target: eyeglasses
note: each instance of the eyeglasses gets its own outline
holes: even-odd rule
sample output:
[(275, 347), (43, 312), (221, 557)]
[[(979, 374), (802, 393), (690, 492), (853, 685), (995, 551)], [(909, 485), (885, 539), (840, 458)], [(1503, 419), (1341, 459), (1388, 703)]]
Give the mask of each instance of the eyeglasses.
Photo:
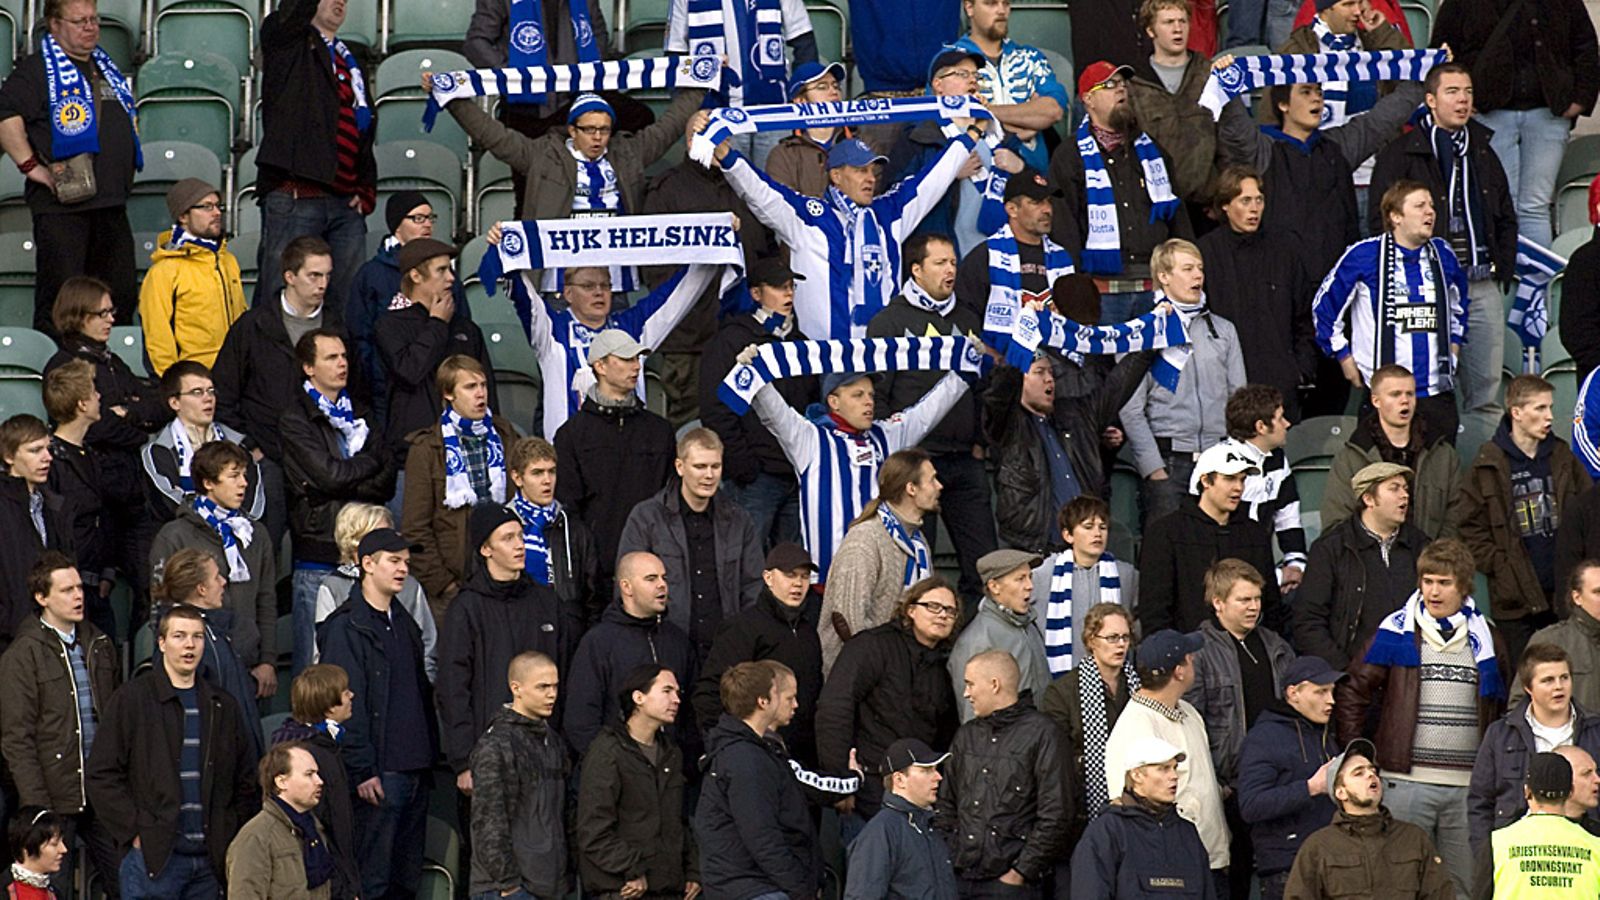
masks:
[(955, 618), (959, 611), (958, 607), (943, 604), (929, 601), (918, 601), (909, 605), (919, 606), (925, 609), (932, 615), (942, 618)]
[(421, 225), (433, 223), (438, 220), (438, 214), (411, 214), (404, 217), (407, 221), (417, 225)]
[(594, 137), (609, 136), (613, 131), (612, 126), (590, 126), (574, 125), (573, 128), (578, 132), (589, 137)]
[(113, 307), (108, 307), (101, 309), (97, 309), (89, 312), (88, 316), (92, 318), (107, 319), (111, 319), (115, 316), (115, 311)]
[(217, 396), (217, 390), (213, 387), (196, 388), (180, 392), (180, 396), (184, 396), (194, 399), (199, 399)]
[(1123, 87), (1125, 83), (1121, 77), (1112, 77), (1091, 88), (1087, 93), (1093, 93), (1102, 89), (1111, 90), (1115, 90)]
[(98, 28), (101, 23), (101, 18), (97, 15), (73, 19), (60, 18), (59, 20), (70, 26), (80, 29)]
[(977, 71), (970, 69), (955, 69), (936, 74), (934, 80), (937, 81), (952, 78), (957, 78), (968, 81), (976, 81), (978, 77)]
[(591, 292), (604, 292), (608, 293), (612, 291), (613, 286), (611, 281), (581, 282), (576, 281), (566, 282), (566, 284), (571, 287), (582, 291)]
[(197, 204), (189, 208), (190, 211), (200, 211), (209, 213), (225, 211), (226, 207), (224, 203), (212, 201), (212, 202)]
[(1119, 634), (1104, 634), (1096, 635), (1097, 639), (1112, 645), (1120, 645), (1129, 643), (1131, 640), (1131, 634), (1125, 633)]

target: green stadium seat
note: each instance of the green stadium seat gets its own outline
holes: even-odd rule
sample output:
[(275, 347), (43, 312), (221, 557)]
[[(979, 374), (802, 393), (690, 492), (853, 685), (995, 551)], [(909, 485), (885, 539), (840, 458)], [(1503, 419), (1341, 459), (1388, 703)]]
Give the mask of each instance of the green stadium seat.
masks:
[(472, 0), (390, 0), (390, 29), (384, 40), (385, 54), (410, 46), (456, 47), (464, 40), (466, 27), (475, 8)]
[(1594, 228), (1573, 228), (1562, 232), (1556, 236), (1552, 243), (1551, 251), (1566, 259), (1570, 259), (1577, 249), (1594, 237)]
[(375, 57), (377, 49), (381, 45), (380, 20), (380, 10), (381, 0), (350, 0), (346, 6), (346, 18), (339, 31), (339, 37), (349, 44), (359, 45), (372, 49)]
[(202, 47), (229, 60), (241, 72), (251, 71), (256, 19), (254, 5), (234, 0), (155, 0), (154, 21), (151, 28), (151, 50), (154, 55), (160, 55), (164, 43), (168, 49)]
[(150, 374), (145, 357), (145, 346), (141, 327), (136, 325), (114, 326), (109, 344), (112, 351), (137, 374), (148, 376)]
[(132, 669), (132, 674), (137, 675), (151, 667), (155, 651), (155, 644), (154, 631), (152, 625), (148, 624), (134, 632), (132, 641), (133, 647), (130, 662)]
[(1573, 428), (1573, 416), (1569, 411), (1575, 410), (1581, 380), (1574, 365), (1569, 361), (1565, 364), (1544, 371), (1541, 375), (1555, 387), (1553, 407), (1555, 412), (1552, 431), (1563, 440), (1570, 442)]
[(456, 270), (457, 278), (464, 283), (476, 283), (478, 279), (477, 273), (480, 262), (489, 250), (489, 246), (486, 236), (479, 235), (474, 237), (463, 246), (457, 261)]
[(1289, 430), (1286, 441), (1285, 454), (1291, 467), (1297, 467), (1302, 464), (1331, 464), (1333, 458), (1353, 433), (1357, 423), (1354, 416), (1322, 416), (1306, 419)]
[(36, 257), (31, 232), (0, 234), (0, 328), (31, 328), (35, 304)]
[(273, 734), (291, 718), (292, 714), (288, 712), (279, 712), (265, 715), (260, 718), (261, 727), (264, 737), (270, 742)]
[(510, 168), (506, 163), (491, 155), (484, 153), (478, 164), (476, 182), (476, 194), (474, 198), (473, 226), (476, 231), (483, 232), (495, 222), (514, 220), (515, 202), (514, 184)]
[(630, 54), (646, 51), (654, 51), (653, 55), (659, 55), (663, 50), (665, 43), (668, 23), (663, 19), (630, 21), (623, 33), (622, 47)]
[(1600, 135), (1590, 134), (1574, 138), (1568, 142), (1557, 175), (1557, 194), (1555, 200), (1557, 210), (1556, 233), (1588, 225), (1586, 190), (1596, 174), (1600, 174)]
[(9, 75), (16, 59), (19, 41), (24, 32), (22, 25), (23, 19), (10, 3), (0, 4), (0, 80)]
[(457, 213), (461, 208), (462, 185), (464, 166), (461, 159), (445, 147), (426, 141), (409, 140), (378, 144), (373, 148), (377, 163), (379, 197), (372, 215), (368, 217), (368, 233), (382, 236), (389, 232), (382, 213), (388, 195), (403, 190), (419, 191), (427, 197), (439, 219), (436, 235), (448, 241), (458, 225)]
[[(1011, 10), (1009, 25), (1009, 33), (1034, 46), (1058, 53), (1070, 59), (1072, 54), (1071, 35), (1071, 18), (1066, 3), (1033, 2), (1014, 4)], [(1073, 83), (1073, 75), (1057, 73), (1057, 78), (1065, 86)], [(1073, 88), (1068, 87), (1069, 94)]]
[(238, 233), (228, 240), (228, 248), (238, 260), (241, 270), (241, 283), (248, 292), (252, 291), (258, 279), (258, 256), (261, 236), (259, 231)]
[(32, 224), (31, 214), (24, 199), (26, 180), (15, 167), (0, 167), (0, 233), (26, 233), (31, 234)]
[(454, 827), (437, 817), (430, 815), (426, 826), (423, 863), (424, 889), (421, 896), (443, 900), (454, 896), (456, 875), (460, 870), (460, 835)]
[(160, 243), (160, 232), (134, 232), (134, 252), (136, 271), (142, 277), (148, 270), (152, 264), (152, 255)]
[(433, 48), (400, 51), (378, 64), (375, 82), (375, 105), (378, 110), (376, 141), (382, 143), (393, 141), (428, 141), (448, 148), (464, 162), (469, 157), (468, 137), (451, 115), (439, 115), (431, 132), (423, 132), (421, 121), (427, 100), (419, 84), (419, 73), (424, 70), (440, 72), (473, 68), (459, 53)]
[(537, 359), (519, 322), (502, 293), (497, 296), (508, 312), (507, 321), (477, 320), (475, 308), (475, 320), (484, 334), (491, 361), (499, 402), (498, 414), (504, 415), (525, 434), (539, 434), (537, 425), (542, 383)]
[(228, 229), (230, 233), (260, 232), (261, 227), (261, 216), (256, 189), (257, 172), (256, 161), (258, 148), (253, 147), (241, 156), (233, 171), (233, 193), (229, 200)]
[(132, 193), (127, 202), (128, 220), (134, 233), (165, 231), (171, 224), (165, 201), (166, 191), (176, 182), (188, 177), (200, 178), (214, 185), (223, 185), (223, 168), (218, 156), (206, 147), (185, 142), (168, 141), (144, 143), (144, 169), (136, 174)]
[(1588, 232), (1590, 228), (1588, 204), (1588, 194), (1589, 180), (1587, 178), (1560, 184), (1555, 201), (1555, 217), (1554, 228), (1557, 235), (1573, 232)]
[(238, 137), (237, 125), (242, 101), (242, 83), (238, 69), (225, 57), (210, 52), (190, 53), (179, 52), (156, 56), (139, 69), (136, 80), (141, 137), (147, 142), (180, 141), (205, 147), (220, 159), (231, 159)]
[(849, 58), (848, 47), (848, 18), (845, 9), (830, 3), (815, 3), (807, 4), (806, 9), (812, 24), (820, 59), (842, 61)]
[[(132, 76), (134, 72), (134, 60), (143, 45), (143, 0), (105, 0), (96, 4), (101, 21), (100, 45), (111, 57), (125, 75)], [(42, 3), (32, 0), (28, 7), (42, 12)], [(43, 27), (42, 22), (32, 31), (36, 40), (42, 33)]]
[(1401, 4), (1401, 12), (1405, 17), (1409, 26), (1414, 46), (1423, 48), (1429, 44), (1434, 17), (1434, 11), (1429, 4), (1418, 2), (1406, 2)]
[(26, 328), (0, 328), (0, 380), (27, 379), (38, 381), (42, 379), (45, 365), (58, 349), (54, 341), (48, 335)]

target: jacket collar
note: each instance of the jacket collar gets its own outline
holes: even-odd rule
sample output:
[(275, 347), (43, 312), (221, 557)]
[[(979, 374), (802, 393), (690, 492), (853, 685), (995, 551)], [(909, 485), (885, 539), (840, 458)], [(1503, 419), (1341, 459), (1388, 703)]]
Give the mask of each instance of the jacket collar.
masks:
[(990, 597), (984, 596), (980, 603), (979, 614), (992, 617), (1004, 624), (1019, 629), (1028, 627), (1035, 622), (1035, 611), (1031, 609), (1026, 613), (1019, 614), (1006, 608)]
[(808, 624), (815, 625), (820, 616), (821, 599), (813, 592), (808, 591), (798, 611), (798, 618), (793, 610), (774, 596), (770, 590), (764, 586), (757, 600), (770, 616), (784, 625), (799, 624)]
[(1574, 605), (1570, 618), (1574, 624), (1591, 642), (1600, 643), (1600, 620), (1597, 620), (1581, 607)]

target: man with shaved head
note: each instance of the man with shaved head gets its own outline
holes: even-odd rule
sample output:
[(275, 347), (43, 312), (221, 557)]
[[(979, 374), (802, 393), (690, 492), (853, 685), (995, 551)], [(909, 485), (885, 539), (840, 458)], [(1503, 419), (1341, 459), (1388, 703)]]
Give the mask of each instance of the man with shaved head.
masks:
[(1564, 812), (1567, 818), (1577, 821), (1592, 833), (1600, 833), (1600, 823), (1596, 822), (1594, 815), (1600, 804), (1600, 775), (1595, 758), (1586, 749), (1569, 744), (1558, 747), (1553, 751), (1567, 758), (1572, 767), (1573, 775), (1573, 790), (1567, 801)]
[[(1054, 721), (1035, 710), (1031, 691), (1018, 691), (1022, 673), (1015, 659), (1004, 650), (989, 650), (972, 657), (964, 669), (963, 695), (973, 708), (974, 718), (959, 728), (951, 748), (944, 789), (939, 792), (935, 815), (936, 828), (963, 836), (955, 845), (953, 861), (963, 896), (989, 896), (997, 881), (1014, 889), (1023, 887), (1037, 897), (1043, 880), (1066, 849), (1070, 812), (1069, 781), (1059, 776), (1068, 766)], [(1010, 800), (1013, 793), (1030, 799), (1017, 808)], [(1005, 793), (992, 790), (996, 784), (1007, 786)], [(966, 835), (981, 835), (977, 841), (964, 839)]]
[[(645, 551), (623, 554), (616, 568), (617, 599), (605, 609), (600, 622), (584, 634), (564, 681), (569, 685), (561, 724), (567, 738), (581, 756), (606, 722), (621, 719), (617, 688), (628, 673), (641, 664), (657, 663), (671, 669), (680, 684), (692, 684), (698, 671), (694, 647), (686, 632), (667, 620), (668, 586), (665, 566), (659, 557)], [(699, 731), (694, 722), (692, 709), (685, 707), (667, 731), (681, 744), (685, 759), (697, 759), (700, 751)]]

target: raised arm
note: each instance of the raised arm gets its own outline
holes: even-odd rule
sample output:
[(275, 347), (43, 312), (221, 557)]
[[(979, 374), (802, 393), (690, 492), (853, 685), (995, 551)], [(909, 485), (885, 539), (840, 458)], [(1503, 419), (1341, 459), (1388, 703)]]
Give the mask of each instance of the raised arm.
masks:
[(902, 180), (874, 202), (873, 206), (889, 224), (895, 241), (902, 241), (911, 234), (922, 220), (944, 197), (975, 149), (975, 126), (952, 137), (946, 149), (919, 172)]
[(876, 425), (884, 430), (887, 445), (890, 453), (917, 445), (934, 426), (940, 423), (970, 386), (961, 375), (952, 372), (947, 374), (919, 400), (892, 419), (879, 421)]

